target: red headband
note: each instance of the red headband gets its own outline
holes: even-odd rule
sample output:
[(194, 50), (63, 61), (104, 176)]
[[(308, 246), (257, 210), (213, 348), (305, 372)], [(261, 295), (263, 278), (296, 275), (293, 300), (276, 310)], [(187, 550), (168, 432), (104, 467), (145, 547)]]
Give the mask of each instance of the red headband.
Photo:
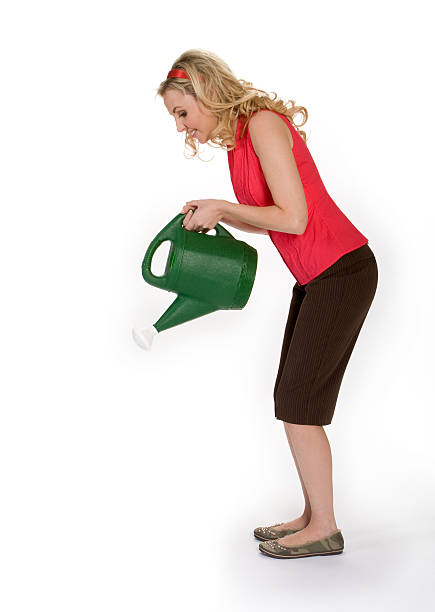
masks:
[[(173, 69), (168, 72), (167, 78), (184, 78), (190, 80), (190, 78), (188, 74), (183, 70), (179, 69)], [(203, 82), (205, 80), (204, 79), (200, 74), (200, 78)]]
[(173, 69), (168, 72), (167, 78), (183, 78), (191, 80), (187, 73), (183, 70), (179, 69)]

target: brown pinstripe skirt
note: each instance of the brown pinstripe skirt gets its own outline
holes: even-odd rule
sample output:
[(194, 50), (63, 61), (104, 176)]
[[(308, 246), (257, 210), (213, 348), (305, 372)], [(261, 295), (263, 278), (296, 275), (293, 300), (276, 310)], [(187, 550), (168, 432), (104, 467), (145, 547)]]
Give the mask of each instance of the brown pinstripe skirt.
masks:
[(378, 277), (377, 263), (374, 254), (366, 244), (346, 254), (315, 278), (305, 285), (294, 284), (288, 319), (285, 330), (279, 366), (274, 390), (275, 418), (286, 422), (309, 425), (326, 425), (331, 423), (344, 373), (355, 344), (376, 292)]

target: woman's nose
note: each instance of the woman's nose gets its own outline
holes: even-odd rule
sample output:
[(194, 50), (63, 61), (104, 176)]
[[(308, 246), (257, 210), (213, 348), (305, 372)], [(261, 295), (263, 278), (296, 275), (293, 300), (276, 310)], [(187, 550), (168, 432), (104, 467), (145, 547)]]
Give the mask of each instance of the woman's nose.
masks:
[(186, 129), (184, 125), (180, 122), (176, 122), (177, 129), (180, 133), (180, 131), (184, 131)]

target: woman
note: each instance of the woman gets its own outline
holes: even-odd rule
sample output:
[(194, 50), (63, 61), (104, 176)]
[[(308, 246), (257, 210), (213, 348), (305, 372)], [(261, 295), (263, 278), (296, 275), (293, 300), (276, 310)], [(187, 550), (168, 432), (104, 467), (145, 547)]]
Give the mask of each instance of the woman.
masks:
[(186, 131), (186, 142), (197, 155), (196, 143), (214, 142), (227, 150), (231, 178), (238, 204), (216, 199), (197, 200), (186, 203), (182, 210), (186, 214), (183, 223), (186, 230), (207, 232), (221, 221), (244, 231), (268, 234), (296, 281), (293, 290), (274, 391), (275, 417), (283, 422), (305, 497), (305, 509), (301, 516), (293, 520), (253, 530), (262, 552), (273, 557), (289, 558), (342, 553), (344, 549), (344, 539), (336, 524), (333, 505), (332, 464), (329, 442), (323, 427), (331, 422), (344, 372), (376, 291), (378, 276), (377, 263), (366, 237), (352, 224), (327, 193), (306, 144), (306, 136), (293, 121), (294, 115), (300, 113), (308, 120), (305, 107), (286, 106), (280, 99), (272, 98), (243, 80), (237, 80), (227, 64), (213, 53), (199, 49), (192, 49), (182, 54), (175, 62), (158, 90), (170, 115), (174, 117), (178, 131)]

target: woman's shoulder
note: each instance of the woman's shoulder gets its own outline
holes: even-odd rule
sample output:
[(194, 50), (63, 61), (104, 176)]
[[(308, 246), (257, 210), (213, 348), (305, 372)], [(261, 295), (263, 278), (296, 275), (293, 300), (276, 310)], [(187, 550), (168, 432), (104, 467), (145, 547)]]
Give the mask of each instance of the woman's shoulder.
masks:
[(252, 141), (252, 136), (261, 138), (274, 131), (280, 132), (284, 134), (288, 137), (292, 149), (293, 147), (293, 138), (289, 124), (291, 123), (286, 116), (275, 111), (267, 109), (260, 109), (252, 114), (249, 120), (248, 130)]

